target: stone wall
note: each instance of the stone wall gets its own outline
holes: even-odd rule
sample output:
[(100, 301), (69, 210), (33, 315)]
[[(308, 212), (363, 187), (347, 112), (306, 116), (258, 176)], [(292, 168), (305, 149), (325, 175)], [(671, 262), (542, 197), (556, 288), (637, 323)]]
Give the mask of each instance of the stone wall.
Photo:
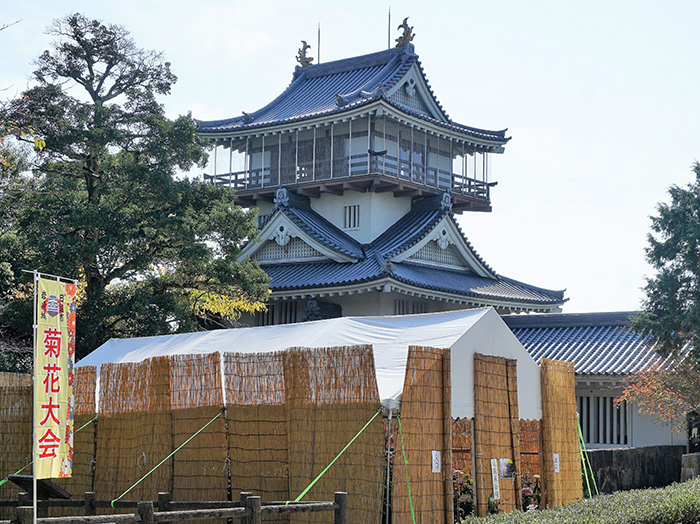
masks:
[(694, 453), (684, 454), (682, 458), (682, 464), (681, 481), (684, 481), (700, 476), (700, 452), (696, 452)]
[[(616, 491), (652, 487), (662, 487), (681, 480), (681, 463), (682, 457), (686, 450), (686, 446), (652, 446), (650, 447), (589, 450), (588, 454), (600, 493), (611, 493)], [(584, 480), (584, 492), (587, 492)]]

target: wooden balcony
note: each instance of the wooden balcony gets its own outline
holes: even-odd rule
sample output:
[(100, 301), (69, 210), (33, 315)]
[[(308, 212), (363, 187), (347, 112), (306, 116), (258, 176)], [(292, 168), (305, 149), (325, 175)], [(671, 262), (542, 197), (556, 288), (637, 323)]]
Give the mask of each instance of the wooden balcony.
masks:
[(496, 183), (488, 183), (438, 168), (414, 163), (387, 155), (360, 154), (331, 160), (292, 164), (279, 164), (256, 169), (211, 175), (204, 175), (204, 179), (216, 184), (224, 185), (237, 189), (237, 203), (246, 207), (254, 206), (258, 201), (273, 201), (277, 188), (282, 187), (310, 197), (318, 197), (323, 193), (343, 194), (346, 190), (365, 192), (393, 192), (395, 197), (432, 195), (449, 191), (452, 197), (453, 211), (459, 213), (465, 211), (491, 211), (490, 200), (490, 187)]

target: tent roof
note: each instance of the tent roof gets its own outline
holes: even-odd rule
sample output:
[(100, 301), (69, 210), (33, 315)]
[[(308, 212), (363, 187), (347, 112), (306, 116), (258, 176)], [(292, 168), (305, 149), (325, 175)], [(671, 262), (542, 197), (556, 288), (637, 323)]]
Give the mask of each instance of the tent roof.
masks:
[(243, 328), (126, 339), (110, 339), (79, 362), (76, 367), (95, 366), (99, 369), (102, 363), (136, 362), (158, 356), (186, 354), (206, 354), (216, 352), (254, 353), (279, 351), (294, 347), (306, 347), (311, 348), (369, 344), (373, 345), (379, 394), (382, 401), (398, 398), (402, 392), (409, 345), (449, 348), (485, 316), (493, 308), (485, 308), (415, 315), (346, 317), (310, 322), (273, 326)]

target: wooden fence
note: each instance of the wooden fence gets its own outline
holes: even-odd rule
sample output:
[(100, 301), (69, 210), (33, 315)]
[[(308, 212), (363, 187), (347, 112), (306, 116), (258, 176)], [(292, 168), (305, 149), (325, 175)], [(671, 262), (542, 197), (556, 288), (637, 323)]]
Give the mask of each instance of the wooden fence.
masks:
[[(111, 501), (95, 500), (95, 493), (87, 492), (83, 500), (53, 500), (39, 501), (39, 508), (44, 515), (48, 507), (83, 508), (84, 516), (41, 517), (36, 520), (36, 524), (87, 524), (110, 523), (136, 523), (149, 524), (157, 522), (179, 522), (189, 520), (196, 521), (237, 517), (244, 524), (261, 524), (263, 515), (316, 513), (334, 511), (334, 524), (348, 524), (348, 495), (344, 492), (336, 492), (333, 501), (295, 502), (263, 502), (259, 496), (254, 496), (249, 492), (241, 492), (239, 501), (234, 502), (220, 501), (208, 501), (202, 502), (182, 501), (176, 502), (170, 501), (169, 493), (159, 493), (158, 501), (116, 501), (115, 508), (137, 508), (137, 513), (124, 513), (96, 515), (97, 508), (111, 508)], [(17, 523), (22, 524), (31, 524), (33, 520), (33, 506), (25, 505), (30, 502), (26, 493), (22, 493), (19, 501), (0, 501), (4, 505), (16, 505)], [(14, 524), (9, 520), (0, 520), (0, 524)]]

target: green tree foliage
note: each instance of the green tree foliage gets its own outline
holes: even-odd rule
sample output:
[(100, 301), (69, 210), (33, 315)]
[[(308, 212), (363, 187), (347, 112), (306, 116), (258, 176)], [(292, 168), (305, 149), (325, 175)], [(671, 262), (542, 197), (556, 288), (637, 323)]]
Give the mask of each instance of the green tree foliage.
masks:
[(110, 337), (140, 336), (194, 330), (212, 300), (222, 296), (228, 308), (215, 310), (216, 315), (231, 317), (242, 310), (256, 309), (267, 296), (267, 276), (253, 261), (236, 262), (243, 241), (256, 235), (254, 216), (235, 205), (231, 190), (178, 177), (177, 172), (205, 165), (207, 144), (196, 133), (196, 125), (190, 115), (168, 120), (156, 96), (168, 94), (176, 78), (160, 53), (138, 49), (124, 28), (91, 20), (77, 13), (55, 21), (48, 31), (54, 37), (53, 48), (42, 53), (37, 60), (33, 87), (5, 106), (1, 119), (32, 131), (46, 142), (42, 151), (35, 151), (30, 174), (5, 169), (0, 186), (0, 291), (9, 297), (0, 313), (0, 323), (17, 335), (30, 331), (31, 309), (21, 285), (20, 270), (26, 268), (77, 278), (86, 283), (78, 315), (78, 356), (83, 356)]
[(672, 186), (669, 190), (670, 202), (657, 204), (657, 216), (652, 216), (652, 232), (648, 236), (649, 245), (646, 250), (646, 258), (656, 273), (647, 279), (642, 310), (633, 322), (633, 326), (643, 334), (652, 334), (657, 340), (657, 349), (662, 356), (668, 356), (687, 345), (696, 366), (700, 366), (700, 163), (695, 162), (692, 168), (697, 179), (685, 187)]

